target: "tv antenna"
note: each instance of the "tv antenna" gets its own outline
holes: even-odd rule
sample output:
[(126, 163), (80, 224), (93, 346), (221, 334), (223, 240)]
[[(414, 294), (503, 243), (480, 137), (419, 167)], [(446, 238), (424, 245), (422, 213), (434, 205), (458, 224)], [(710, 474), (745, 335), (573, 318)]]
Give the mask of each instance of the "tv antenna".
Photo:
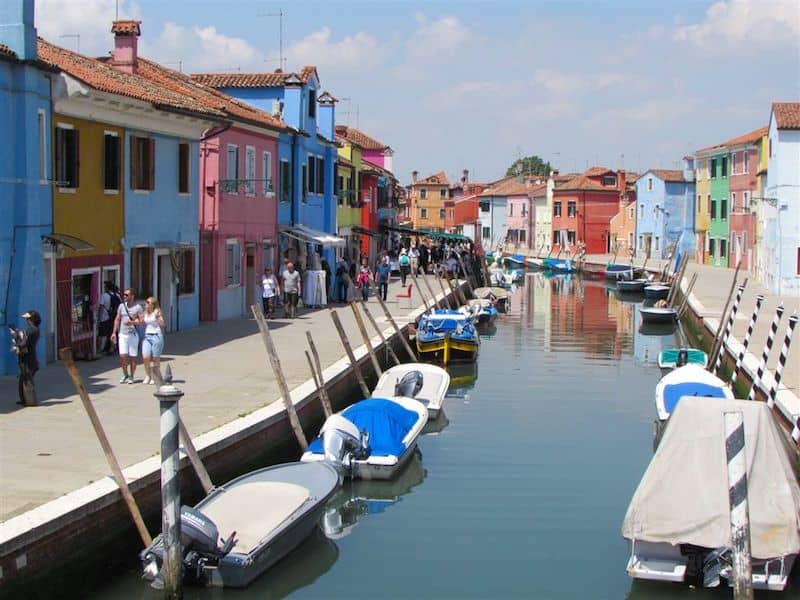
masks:
[(278, 17), (279, 19), (279, 69), (284, 69), (283, 42), (283, 21), (284, 13), (281, 7), (278, 12), (267, 13), (263, 16), (272, 17)]

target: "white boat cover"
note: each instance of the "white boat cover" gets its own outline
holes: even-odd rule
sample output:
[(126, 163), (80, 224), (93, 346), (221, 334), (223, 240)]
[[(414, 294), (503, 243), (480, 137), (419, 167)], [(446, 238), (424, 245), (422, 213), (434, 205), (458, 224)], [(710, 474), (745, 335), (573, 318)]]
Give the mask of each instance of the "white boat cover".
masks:
[(725, 411), (742, 411), (744, 421), (746, 461), (752, 556), (761, 560), (800, 552), (800, 490), (793, 467), (793, 450), (766, 403), (686, 396), (681, 399), (671, 417), (662, 439), (632, 498), (622, 525), (622, 534), (626, 539), (676, 544), (687, 543), (709, 548), (731, 546), (724, 418)]

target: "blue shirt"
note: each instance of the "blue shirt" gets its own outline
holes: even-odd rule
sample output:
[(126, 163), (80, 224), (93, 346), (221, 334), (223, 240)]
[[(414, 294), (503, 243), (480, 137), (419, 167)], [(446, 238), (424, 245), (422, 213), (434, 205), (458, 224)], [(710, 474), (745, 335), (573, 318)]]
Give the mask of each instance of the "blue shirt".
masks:
[(378, 270), (378, 283), (387, 283), (390, 275), (391, 269), (391, 265), (387, 263), (385, 264), (383, 263), (378, 266), (377, 272)]

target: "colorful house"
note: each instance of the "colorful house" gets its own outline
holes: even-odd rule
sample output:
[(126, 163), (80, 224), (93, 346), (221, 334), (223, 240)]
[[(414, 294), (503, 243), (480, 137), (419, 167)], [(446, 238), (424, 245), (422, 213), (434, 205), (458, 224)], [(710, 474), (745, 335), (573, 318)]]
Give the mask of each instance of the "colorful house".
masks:
[(515, 190), (519, 183), (514, 176), (510, 176), (493, 183), (479, 195), (479, 222), (480, 234), (479, 243), (486, 251), (495, 251), (506, 242), (507, 234), (508, 196), (506, 192)]
[(694, 172), (692, 159), (686, 157), (684, 161), (684, 170), (650, 169), (636, 180), (636, 203), (630, 205), (639, 207), (635, 213), (635, 249), (637, 257), (661, 259), (669, 257), (669, 253), (677, 242), (679, 246), (678, 251), (682, 254), (694, 252)]
[(756, 217), (752, 207), (752, 198), (758, 196), (757, 177), (759, 160), (758, 145), (768, 131), (766, 126), (757, 130), (730, 140), (725, 143), (730, 155), (730, 175), (729, 179), (730, 195), (730, 248), (732, 256), (732, 265), (741, 264), (742, 270), (753, 271), (756, 225)]
[(756, 192), (751, 198), (751, 210), (755, 216), (755, 229), (753, 239), (753, 260), (752, 267), (757, 281), (764, 282), (772, 270), (770, 265), (765, 262), (764, 258), (765, 254), (761, 242), (763, 238), (763, 212), (764, 204), (753, 199), (757, 197), (761, 198), (765, 197), (765, 191), (767, 183), (767, 172), (769, 157), (769, 140), (768, 131), (756, 144), (758, 155), (758, 162), (755, 187)]
[(408, 213), (412, 229), (440, 232), (444, 231), (445, 219), (445, 211), (444, 202), (449, 196), (449, 180), (444, 172), (439, 172), (422, 179), (418, 179), (418, 171), (413, 171), (409, 197), (410, 203)]
[(94, 316), (104, 280), (133, 288), (138, 297), (156, 296), (161, 304), (169, 331), (195, 326), (199, 319), (198, 238), (198, 144), (203, 132), (225, 119), (222, 112), (162, 84), (161, 67), (138, 56), (139, 21), (115, 21), (112, 27), (116, 43), (109, 59), (91, 59), (40, 40), (39, 55), (62, 72), (56, 88), (54, 123), (56, 190), (54, 197), (54, 226), (89, 243), (90, 248), (66, 251), (57, 263), (58, 345), (71, 345), (75, 351), (87, 356), (94, 355), (96, 328)]
[(800, 102), (777, 102), (772, 105), (769, 124), (769, 157), (766, 186), (763, 197), (758, 201), (763, 208), (763, 236), (761, 243), (764, 249), (765, 259), (772, 267), (771, 271), (773, 275), (763, 282), (773, 293), (781, 295), (800, 296), (800, 168)]
[(705, 237), (704, 252), (705, 264), (727, 267), (729, 259), (729, 223), (730, 201), (729, 174), (729, 156), (727, 147), (723, 143), (698, 150), (697, 158), (704, 161), (707, 165), (709, 208), (708, 208), (709, 222)]
[(361, 237), (357, 230), (360, 225), (361, 219), (360, 201), (358, 190), (359, 173), (361, 162), (360, 150), (356, 146), (342, 144), (338, 149), (336, 190), (337, 204), (337, 232), (339, 236), (346, 240), (346, 247), (340, 250), (350, 264), (358, 261), (361, 249)]
[(52, 68), (38, 60), (33, 0), (7, 0), (0, 11), (0, 126), (5, 142), (0, 149), (0, 291), (2, 298), (0, 305), (0, 375), (17, 373), (17, 358), (11, 349), (8, 326), (23, 327), (25, 322), (19, 315), (32, 308), (42, 315), (41, 336), (37, 349), (39, 361), (52, 360), (56, 349), (54, 334), (55, 294), (54, 290), (56, 253), (67, 239), (63, 237), (59, 243), (53, 232), (52, 212), (51, 119), (51, 81), (55, 74)]
[(710, 159), (698, 153), (695, 158), (695, 192), (696, 196), (695, 209), (695, 261), (701, 264), (707, 264), (709, 253), (709, 232), (711, 224), (711, 181), (709, 169)]

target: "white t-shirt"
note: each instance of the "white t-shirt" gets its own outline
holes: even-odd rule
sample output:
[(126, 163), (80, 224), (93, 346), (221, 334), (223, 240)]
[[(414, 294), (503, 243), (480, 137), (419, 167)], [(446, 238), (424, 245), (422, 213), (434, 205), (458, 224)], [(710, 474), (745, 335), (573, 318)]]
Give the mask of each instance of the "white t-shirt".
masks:
[(119, 333), (126, 335), (136, 334), (136, 328), (131, 322), (145, 313), (141, 305), (137, 304), (130, 306), (125, 302), (122, 302), (118, 308), (118, 313), (120, 316), (120, 328)]
[(273, 275), (263, 275), (262, 278), (262, 298), (270, 298), (275, 296), (277, 291), (277, 282)]
[(162, 333), (161, 327), (158, 322), (158, 317), (155, 310), (149, 313), (145, 312), (144, 311), (145, 330), (145, 334), (151, 334)]
[(110, 318), (111, 296), (108, 292), (103, 292), (100, 299), (98, 320), (102, 322), (108, 321)]

